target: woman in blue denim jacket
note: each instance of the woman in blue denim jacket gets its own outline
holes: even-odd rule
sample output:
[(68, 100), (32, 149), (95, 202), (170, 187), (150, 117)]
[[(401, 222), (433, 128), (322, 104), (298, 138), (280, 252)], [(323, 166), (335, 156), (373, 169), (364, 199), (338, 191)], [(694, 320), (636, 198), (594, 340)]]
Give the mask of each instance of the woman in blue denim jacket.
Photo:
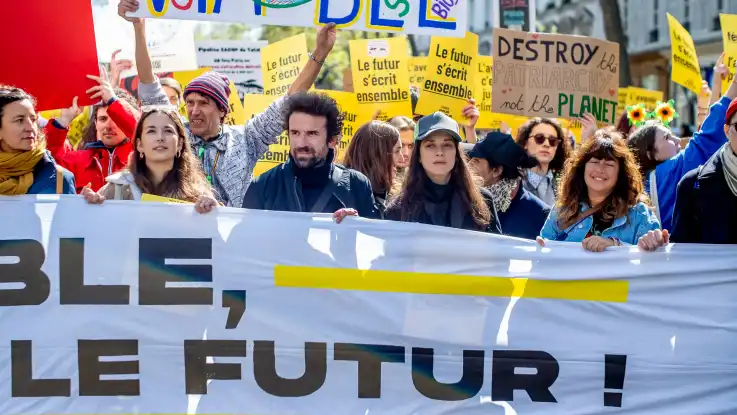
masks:
[[(648, 199), (644, 193), (639, 167), (626, 143), (618, 133), (606, 130), (599, 130), (593, 139), (588, 141), (579, 148), (568, 162), (562, 178), (558, 201), (547, 220), (537, 241), (543, 246), (545, 240), (581, 242), (584, 249), (594, 252), (601, 252), (610, 246), (635, 245), (650, 232), (661, 229), (655, 214), (646, 203)], [(643, 249), (648, 249), (649, 244), (640, 244)]]

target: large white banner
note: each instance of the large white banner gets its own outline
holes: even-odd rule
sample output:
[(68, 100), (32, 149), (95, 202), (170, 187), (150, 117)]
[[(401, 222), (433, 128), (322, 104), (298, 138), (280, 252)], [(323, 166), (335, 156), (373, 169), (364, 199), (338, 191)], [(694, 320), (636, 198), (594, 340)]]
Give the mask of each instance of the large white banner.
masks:
[(464, 37), (467, 25), (467, 1), (449, 0), (141, 0), (139, 9), (133, 16), (205, 21), (240, 22), (252, 25), (269, 25), (313, 27), (333, 22), (337, 24), (339, 28), (351, 30), (382, 31), (399, 33), (457, 37)]
[(196, 42), (197, 56), (197, 62), (200, 67), (209, 67), (228, 76), (234, 83), (239, 93), (242, 102), (244, 95), (254, 93), (263, 94), (263, 82), (261, 66), (261, 48), (269, 43), (265, 41), (215, 40), (202, 40)]
[(533, 242), (416, 224), (349, 219), (337, 226), (329, 216), (223, 209), (198, 216), (191, 206), (119, 202), (90, 207), (78, 197), (0, 198), (0, 414), (71, 414), (451, 414), (737, 414), (737, 247), (673, 245), (664, 252), (646, 254), (627, 247), (596, 254), (583, 252), (578, 244), (537, 247)]

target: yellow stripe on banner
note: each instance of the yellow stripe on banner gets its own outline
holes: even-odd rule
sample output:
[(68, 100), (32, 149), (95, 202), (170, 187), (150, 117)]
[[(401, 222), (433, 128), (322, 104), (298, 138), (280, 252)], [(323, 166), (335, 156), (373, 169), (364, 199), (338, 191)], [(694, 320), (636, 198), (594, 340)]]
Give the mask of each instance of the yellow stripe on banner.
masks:
[(366, 291), (379, 292), (498, 297), (513, 297), (625, 303), (628, 298), (629, 281), (615, 280), (587, 280), (565, 281), (541, 280), (487, 276), (477, 276), (372, 270), (365, 270), (276, 265), (274, 269), (274, 280), (277, 287)]

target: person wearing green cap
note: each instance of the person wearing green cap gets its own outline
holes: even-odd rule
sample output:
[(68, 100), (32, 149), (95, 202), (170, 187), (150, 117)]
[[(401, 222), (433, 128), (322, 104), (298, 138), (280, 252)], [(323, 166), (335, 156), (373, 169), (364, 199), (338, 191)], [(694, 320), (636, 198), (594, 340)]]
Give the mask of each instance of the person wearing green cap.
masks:
[(502, 232), (492, 197), (489, 191), (478, 186), (462, 155), (459, 144), (462, 141), (457, 123), (441, 111), (419, 119), (415, 131), (415, 145), (411, 155), (408, 170), (401, 193), (390, 202), (386, 210), (385, 218), (390, 220), (421, 223), (433, 225), (501, 234)]

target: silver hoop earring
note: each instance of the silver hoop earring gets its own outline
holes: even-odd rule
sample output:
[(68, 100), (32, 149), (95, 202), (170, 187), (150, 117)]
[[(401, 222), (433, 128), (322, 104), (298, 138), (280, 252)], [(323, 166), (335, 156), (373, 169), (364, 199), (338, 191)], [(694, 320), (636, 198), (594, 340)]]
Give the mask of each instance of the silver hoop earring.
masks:
[(143, 153), (139, 153), (139, 157), (142, 161), (144, 159), (144, 155)]
[(177, 157), (178, 159), (181, 155), (181, 149), (177, 151)]

